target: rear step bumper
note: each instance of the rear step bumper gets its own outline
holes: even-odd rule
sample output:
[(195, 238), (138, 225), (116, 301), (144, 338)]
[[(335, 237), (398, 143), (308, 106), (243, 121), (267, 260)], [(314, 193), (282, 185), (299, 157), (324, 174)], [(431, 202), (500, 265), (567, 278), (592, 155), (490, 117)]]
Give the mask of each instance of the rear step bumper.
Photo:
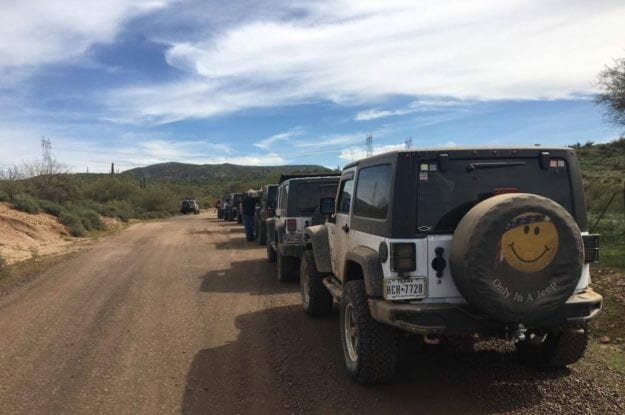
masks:
[[(450, 335), (480, 332), (499, 332), (506, 329), (507, 324), (493, 320), (470, 305), (441, 303), (435, 304), (414, 304), (400, 303), (379, 299), (368, 299), (371, 316), (378, 321), (412, 333), (437, 335), (444, 334)], [(602, 308), (602, 297), (588, 287), (585, 291), (574, 295), (556, 312), (545, 322), (534, 328), (545, 328), (557, 326), (582, 324), (594, 318)]]

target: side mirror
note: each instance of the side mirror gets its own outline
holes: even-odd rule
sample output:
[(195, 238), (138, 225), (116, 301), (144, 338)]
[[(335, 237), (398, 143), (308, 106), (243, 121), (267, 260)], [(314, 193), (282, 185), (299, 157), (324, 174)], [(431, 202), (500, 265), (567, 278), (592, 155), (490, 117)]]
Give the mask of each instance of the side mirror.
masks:
[(328, 197), (320, 200), (320, 213), (323, 215), (330, 215), (334, 214), (335, 210), (335, 199), (332, 197)]

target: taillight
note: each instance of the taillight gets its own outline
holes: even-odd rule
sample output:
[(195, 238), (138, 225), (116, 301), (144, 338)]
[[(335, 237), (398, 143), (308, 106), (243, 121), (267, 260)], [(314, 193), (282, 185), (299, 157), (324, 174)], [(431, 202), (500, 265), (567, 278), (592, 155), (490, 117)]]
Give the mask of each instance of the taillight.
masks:
[(416, 247), (414, 243), (390, 243), (391, 259), (391, 263), (390, 261), (391, 270), (397, 272), (408, 272), (416, 270)]
[(589, 234), (587, 235), (582, 235), (584, 247), (584, 259), (586, 263), (595, 262), (599, 262), (599, 234)]
[(286, 223), (287, 232), (292, 233), (296, 232), (297, 228), (297, 220), (295, 219), (288, 219), (287, 218)]

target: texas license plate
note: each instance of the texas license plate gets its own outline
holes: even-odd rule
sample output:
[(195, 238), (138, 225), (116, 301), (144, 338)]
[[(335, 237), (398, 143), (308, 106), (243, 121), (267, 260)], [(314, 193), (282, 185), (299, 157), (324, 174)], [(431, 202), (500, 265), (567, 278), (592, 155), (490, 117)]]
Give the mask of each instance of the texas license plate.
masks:
[(393, 300), (417, 299), (426, 297), (426, 279), (423, 277), (409, 277), (407, 278), (400, 278), (386, 279), (385, 291), (384, 296), (386, 299)]

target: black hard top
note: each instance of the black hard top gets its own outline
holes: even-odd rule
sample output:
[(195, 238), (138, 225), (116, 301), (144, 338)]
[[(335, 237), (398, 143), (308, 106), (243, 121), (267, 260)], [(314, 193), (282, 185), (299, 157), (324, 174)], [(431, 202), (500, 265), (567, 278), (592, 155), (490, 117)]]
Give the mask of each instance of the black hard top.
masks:
[(280, 178), (279, 182), (280, 184), (285, 181), (287, 180), (299, 178), (314, 178), (325, 177), (340, 176), (340, 173), (325, 173), (321, 174), (317, 173), (318, 174), (299, 174), (281, 175)]
[(390, 156), (396, 155), (399, 157), (403, 155), (421, 158), (433, 158), (441, 154), (447, 154), (450, 159), (490, 158), (509, 157), (527, 157), (538, 156), (544, 152), (548, 152), (552, 155), (563, 157), (574, 155), (575, 151), (571, 148), (567, 147), (548, 147), (538, 146), (500, 147), (496, 146), (490, 147), (485, 147), (478, 146), (474, 147), (438, 147), (404, 150), (396, 150), (378, 154), (373, 156), (355, 161), (348, 164), (343, 168), (346, 169), (353, 167), (364, 161), (370, 162), (379, 159), (386, 159)]

